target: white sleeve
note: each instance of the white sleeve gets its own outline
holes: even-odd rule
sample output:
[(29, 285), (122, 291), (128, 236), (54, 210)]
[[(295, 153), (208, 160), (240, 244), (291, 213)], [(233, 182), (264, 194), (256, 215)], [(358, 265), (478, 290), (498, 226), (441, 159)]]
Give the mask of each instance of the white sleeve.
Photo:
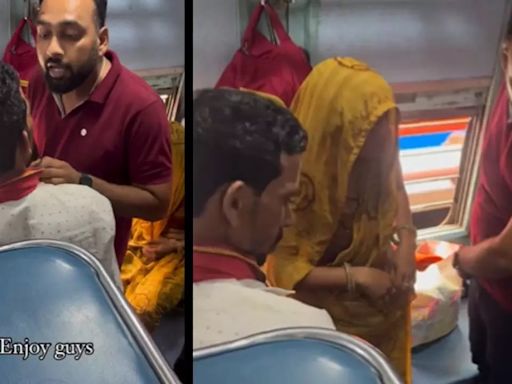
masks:
[(120, 288), (122, 287), (119, 268), (114, 248), (115, 232), (115, 220), (112, 207), (108, 199), (103, 196), (98, 194), (98, 200), (92, 208), (90, 212), (91, 218), (91, 222), (93, 225), (92, 232), (95, 252), (94, 256), (96, 257), (115, 284)]
[(281, 315), (290, 325), (288, 326), (303, 327), (310, 327), (325, 328), (335, 330), (336, 328), (332, 319), (326, 310), (314, 307), (301, 302), (293, 298), (285, 297), (280, 297), (281, 301), (282, 301), (278, 307)]
[(331, 317), (326, 310), (322, 310), (318, 309), (318, 315), (314, 317), (311, 326), (322, 328), (328, 328), (326, 329), (336, 330), (335, 324), (334, 323)]

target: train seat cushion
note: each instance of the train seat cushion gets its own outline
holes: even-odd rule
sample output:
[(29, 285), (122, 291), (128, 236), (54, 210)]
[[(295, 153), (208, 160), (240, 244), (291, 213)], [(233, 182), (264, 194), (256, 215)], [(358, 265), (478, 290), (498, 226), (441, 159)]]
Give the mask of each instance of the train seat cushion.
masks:
[(270, 384), (292, 383), (297, 384), (315, 383), (330, 384), (348, 383), (373, 384), (380, 382), (379, 376), (370, 364), (361, 358), (335, 345), (320, 341), (309, 339), (300, 339), (296, 340), (273, 341), (219, 354), (194, 361), (194, 382), (198, 384), (259, 384), (263, 383)]
[(39, 246), (29, 246), (18, 249), (0, 249), (0, 277), (3, 287), (0, 293), (0, 305), (3, 309), (0, 315), (0, 342), (5, 351), (11, 348), (9, 339), (27, 346), (31, 343), (51, 343), (46, 355), (32, 346), (34, 354), (25, 359), (19, 355), (4, 355), (0, 360), (1, 381), (7, 383), (26, 383), (35, 381), (42, 383), (160, 383), (155, 372), (110, 298), (93, 266), (72, 252), (58, 248)]

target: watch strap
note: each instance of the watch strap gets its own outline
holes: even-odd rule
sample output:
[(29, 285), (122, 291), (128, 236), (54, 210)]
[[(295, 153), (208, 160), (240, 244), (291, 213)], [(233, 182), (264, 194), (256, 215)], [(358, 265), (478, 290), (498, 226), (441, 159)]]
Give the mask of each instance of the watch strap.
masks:
[(87, 174), (81, 174), (79, 181), (79, 184), (82, 185), (89, 186), (87, 187), (92, 187), (93, 181), (91, 176)]

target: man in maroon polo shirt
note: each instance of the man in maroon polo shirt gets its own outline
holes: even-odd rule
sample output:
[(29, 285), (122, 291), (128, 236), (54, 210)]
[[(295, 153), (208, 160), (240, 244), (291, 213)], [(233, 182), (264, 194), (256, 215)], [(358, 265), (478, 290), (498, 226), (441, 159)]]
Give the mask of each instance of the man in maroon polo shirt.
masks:
[(141, 79), (124, 67), (115, 53), (109, 50), (109, 33), (105, 26), (106, 0), (42, 0), (37, 22), (37, 51), (40, 66), (29, 80), (29, 100), (31, 104), (37, 148), (42, 158), (41, 164), (43, 168), (42, 181), (53, 184), (73, 183), (86, 185), (96, 190), (108, 198), (112, 204), (116, 217), (116, 252), (120, 265), (126, 250), (132, 217), (153, 221), (163, 218), (168, 209), (171, 178), (171, 150), (169, 140), (169, 128), (164, 106), (158, 95)]
[(512, 173), (512, 118), (511, 112), (512, 88), (512, 22), (509, 21), (507, 36), (503, 46), (502, 62), (505, 75), (505, 85), (501, 89), (486, 129), (479, 180), (471, 220), (471, 238), (473, 246), (463, 248), (454, 256), (454, 266), (464, 275), (472, 276), (469, 291), (470, 341), (473, 362), (478, 365), (480, 374), (477, 383), (503, 384), (512, 382), (512, 362), (511, 358), (512, 342)]

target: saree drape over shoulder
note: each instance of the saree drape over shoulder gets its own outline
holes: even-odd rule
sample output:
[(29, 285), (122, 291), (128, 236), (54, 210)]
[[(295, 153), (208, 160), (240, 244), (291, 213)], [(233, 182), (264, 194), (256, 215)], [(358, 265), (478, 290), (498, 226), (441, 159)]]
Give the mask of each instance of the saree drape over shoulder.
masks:
[[(304, 158), (300, 184), (300, 194), (295, 203), (296, 224), (285, 231), (283, 239), (274, 254), (269, 256), (265, 268), (270, 284), (287, 289), (292, 289), (316, 266), (342, 266), (346, 262), (354, 266), (365, 266), (383, 269), (389, 254), (390, 244), (397, 212), (397, 179), (399, 170), (395, 161), (383, 176), (377, 177), (379, 165), (369, 166), (361, 177), (363, 185), (356, 197), (355, 210), (351, 224), (352, 240), (351, 245), (325, 264), (319, 264), (339, 226), (345, 205), (355, 198), (349, 195), (349, 180), (355, 163), (369, 134), (381, 117), (396, 108), (392, 90), (387, 82), (366, 64), (351, 58), (331, 58), (317, 65), (301, 86), (291, 106), (292, 111), (308, 132), (309, 142)], [(391, 361), (399, 373), (409, 381), (411, 376), (409, 311), (407, 307), (397, 311), (376, 306), (360, 295), (322, 290), (310, 293), (308, 302), (327, 310), (332, 317), (338, 330), (361, 337), (378, 347)]]

